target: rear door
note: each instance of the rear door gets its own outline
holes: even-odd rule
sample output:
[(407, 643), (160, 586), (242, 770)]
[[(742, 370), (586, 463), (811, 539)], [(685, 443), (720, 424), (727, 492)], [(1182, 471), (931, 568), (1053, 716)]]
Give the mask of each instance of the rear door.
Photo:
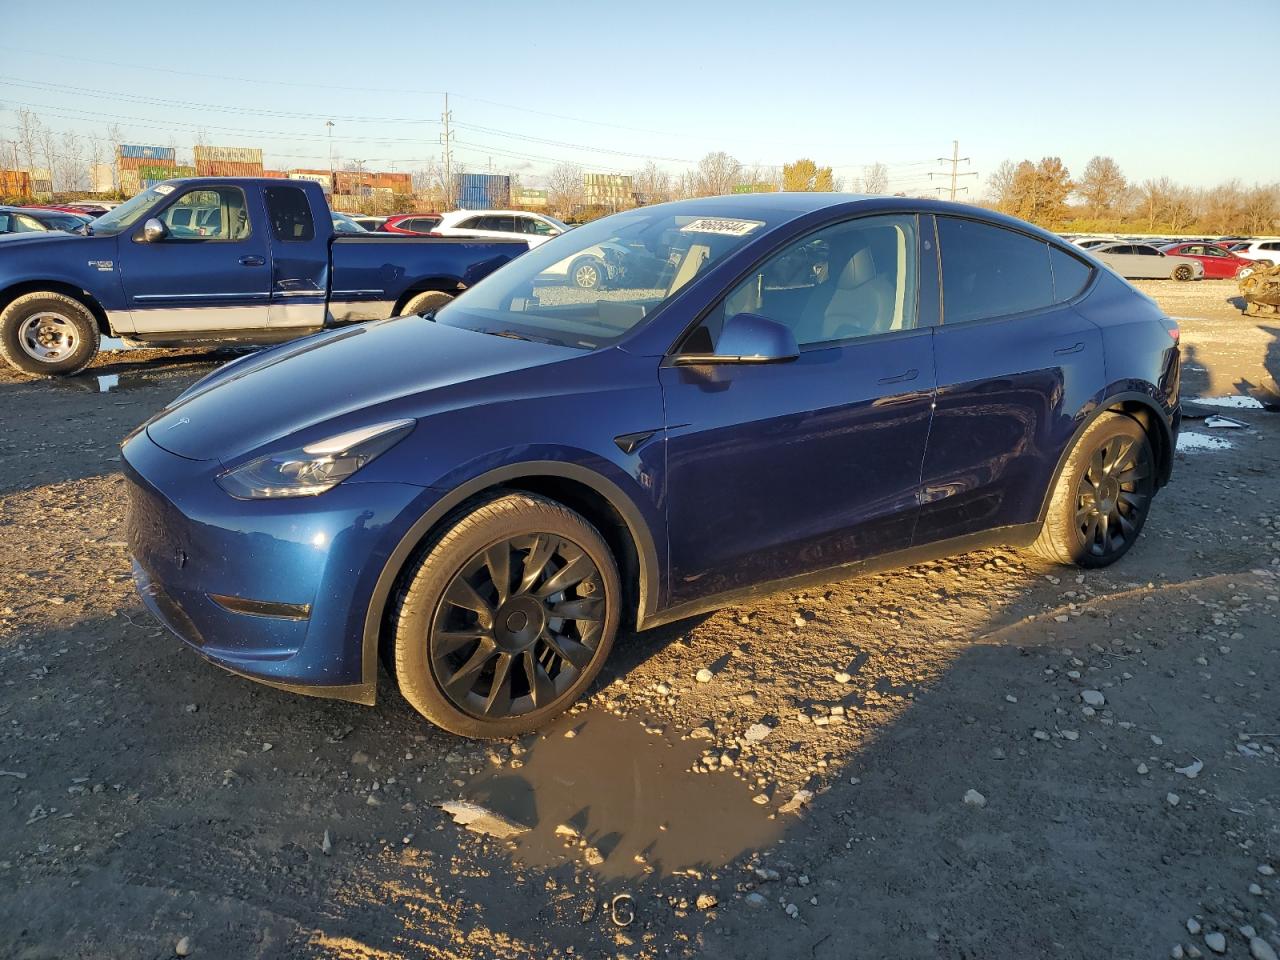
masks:
[(271, 233), (269, 325), (274, 328), (320, 329), (325, 321), (330, 259), (328, 240), (330, 231), (318, 228), (307, 193), (302, 187), (283, 184), (263, 187), (263, 203)]
[(1069, 304), (1090, 280), (1092, 268), (1072, 254), (1038, 238), (984, 222), (953, 217), (937, 217), (942, 287), (942, 323), (934, 332), (937, 379), (936, 406), (922, 473), (921, 511), (915, 541), (921, 544), (1036, 520), (1048, 482), (1086, 404), (1102, 390), (1105, 373), (1101, 332)]
[[(920, 298), (919, 234), (915, 215), (865, 217), (828, 227), (791, 244), (764, 262), (713, 308), (679, 348), (694, 353), (712, 351), (727, 316), (748, 311), (790, 326), (800, 346), (799, 358), (789, 363), (697, 366), (664, 365), (660, 372), (669, 425), (667, 490), (671, 602), (678, 603), (843, 564), (910, 545), (934, 383), (930, 335), (937, 299)], [(924, 300), (926, 324), (921, 325), (918, 304)]]
[(156, 216), (168, 227), (169, 235), (159, 242), (143, 242), (141, 223), (120, 238), (119, 255), (122, 281), (136, 332), (211, 332), (267, 327), (271, 280), (268, 243), (260, 212), (254, 217), (244, 188), (221, 185), (194, 185), (176, 194), (170, 204)]

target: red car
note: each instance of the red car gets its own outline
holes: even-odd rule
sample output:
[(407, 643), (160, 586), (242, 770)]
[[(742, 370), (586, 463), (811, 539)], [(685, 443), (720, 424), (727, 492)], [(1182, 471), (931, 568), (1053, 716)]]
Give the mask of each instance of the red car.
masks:
[(390, 233), (412, 235), (427, 235), (439, 224), (441, 217), (438, 213), (416, 213), (395, 215), (388, 217), (378, 230)]
[(1237, 277), (1242, 269), (1247, 267), (1251, 271), (1258, 266), (1253, 261), (1237, 256), (1220, 245), (1200, 242), (1187, 242), (1165, 245), (1160, 248), (1166, 254), (1191, 258), (1199, 261), (1204, 266), (1204, 279), (1228, 279)]

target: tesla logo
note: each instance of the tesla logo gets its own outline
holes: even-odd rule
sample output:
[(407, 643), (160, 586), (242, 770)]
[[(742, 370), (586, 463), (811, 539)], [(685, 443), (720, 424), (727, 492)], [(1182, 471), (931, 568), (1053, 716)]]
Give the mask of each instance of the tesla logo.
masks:
[(172, 429), (190, 423), (189, 418), (182, 417), (170, 425), (167, 429)]

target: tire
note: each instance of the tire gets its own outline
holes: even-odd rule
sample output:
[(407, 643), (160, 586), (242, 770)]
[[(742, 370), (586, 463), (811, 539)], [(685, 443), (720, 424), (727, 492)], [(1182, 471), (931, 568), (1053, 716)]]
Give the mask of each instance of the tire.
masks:
[(595, 257), (582, 257), (572, 263), (569, 269), (568, 278), (571, 285), (578, 289), (591, 290), (601, 289), (604, 285), (605, 273), (604, 265)]
[[(620, 620), (621, 588), (615, 560), (604, 539), (583, 517), (554, 501), (529, 494), (511, 493), (479, 505), (464, 515), (406, 570), (393, 613), (393, 664), (402, 695), (421, 715), (447, 731), (472, 738), (510, 737), (537, 729), (569, 707), (592, 683), (608, 656)], [(506, 580), (505, 596), (497, 584)]]
[(1251, 275), (1259, 269), (1257, 266), (1250, 265), (1240, 267), (1235, 276), (1235, 280), (1243, 279)]
[(439, 291), (428, 291), (411, 296), (397, 315), (401, 316), (418, 315), (441, 308), (453, 299), (453, 295)]
[(38, 376), (63, 376), (77, 373), (90, 363), (99, 350), (100, 334), (95, 316), (82, 302), (64, 294), (50, 291), (40, 291), (22, 295), (11, 302), (0, 314), (0, 355), (12, 366), (26, 373)]
[(1175, 267), (1173, 271), (1173, 279), (1184, 282), (1191, 281), (1194, 277), (1194, 272), (1192, 267), (1186, 264), (1182, 264)]
[[(1072, 450), (1054, 488), (1046, 518), (1038, 538), (1030, 548), (1033, 553), (1052, 562), (1089, 568), (1106, 567), (1122, 557), (1132, 546), (1143, 528), (1155, 490), (1155, 458), (1150, 440), (1139, 422), (1122, 414), (1107, 412), (1099, 416), (1084, 432)], [(1100, 511), (1105, 523), (1095, 522)]]

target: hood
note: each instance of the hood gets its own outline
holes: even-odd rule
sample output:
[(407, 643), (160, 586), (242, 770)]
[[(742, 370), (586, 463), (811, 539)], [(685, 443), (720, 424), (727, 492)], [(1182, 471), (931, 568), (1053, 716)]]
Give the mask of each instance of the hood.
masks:
[[(433, 404), (421, 395), (436, 391), (455, 397), (478, 381), (582, 355), (577, 349), (506, 338), (437, 324), (418, 316), (407, 316), (333, 331), (237, 360), (188, 392), (147, 424), (148, 437), (166, 450), (189, 459), (231, 461), (279, 439), (363, 410), (395, 403), (394, 411), (370, 413), (374, 417), (418, 417), (429, 413)], [(361, 424), (334, 424), (335, 433)], [(476, 400), (489, 396), (477, 391)]]
[(73, 234), (58, 230), (36, 232), (0, 234), (0, 249), (11, 250), (17, 247), (38, 244), (77, 242), (95, 239), (77, 234)]

